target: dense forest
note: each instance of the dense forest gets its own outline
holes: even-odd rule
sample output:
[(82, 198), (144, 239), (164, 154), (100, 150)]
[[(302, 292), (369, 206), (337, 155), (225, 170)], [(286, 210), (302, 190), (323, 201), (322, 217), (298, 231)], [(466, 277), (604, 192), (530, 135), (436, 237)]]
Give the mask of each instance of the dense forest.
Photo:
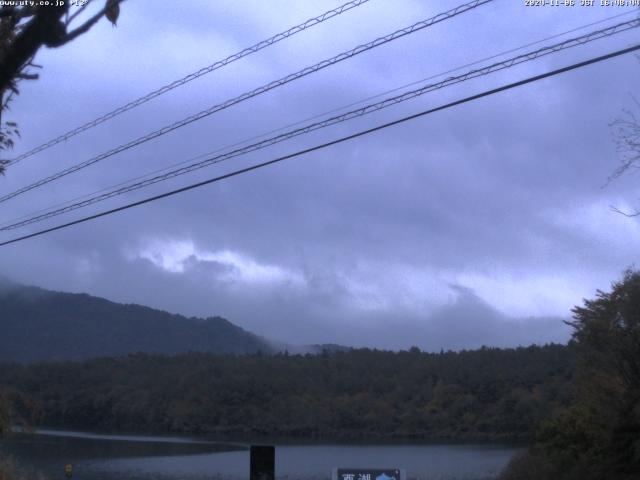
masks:
[(109, 431), (170, 433), (207, 433), (238, 436), (251, 435), (374, 439), (389, 438), (508, 441), (529, 439), (537, 424), (569, 402), (574, 353), (567, 346), (550, 345), (513, 349), (484, 348), (476, 351), (424, 353), (416, 348), (401, 352), (380, 351), (364, 349), (315, 355), (217, 355), (194, 353), (172, 357), (142, 354), (85, 361), (28, 365), (0, 364), (0, 383), (31, 398), (39, 410), (38, 422), (46, 426)]

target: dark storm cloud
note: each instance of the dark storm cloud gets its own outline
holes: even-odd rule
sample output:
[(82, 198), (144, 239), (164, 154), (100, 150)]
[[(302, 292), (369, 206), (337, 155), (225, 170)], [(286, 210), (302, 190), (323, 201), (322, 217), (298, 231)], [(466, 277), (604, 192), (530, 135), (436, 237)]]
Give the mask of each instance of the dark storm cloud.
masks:
[[(141, 303), (190, 315), (222, 315), (247, 328), (277, 339), (300, 343), (332, 342), (389, 347), (457, 348), (567, 340), (567, 330), (558, 318), (569, 316), (569, 308), (608, 284), (637, 257), (638, 221), (609, 213), (610, 203), (625, 207), (634, 201), (634, 182), (626, 179), (600, 189), (617, 162), (607, 124), (627, 105), (639, 64), (630, 56), (452, 109), (362, 139), (118, 215), (10, 247), (0, 252), (3, 273), (19, 281), (61, 290), (86, 291), (120, 301)], [(135, 176), (478, 59), (612, 15), (607, 10), (526, 10), (517, 2), (499, 2), (384, 47), (223, 112), (3, 205), (7, 219), (102, 188)], [(336, 5), (327, 2), (192, 2), (193, 8), (175, 9), (175, 2), (136, 2), (124, 5), (118, 29), (103, 24), (72, 46), (42, 53), (43, 79), (25, 86), (12, 111), (24, 130), (20, 151), (293, 24)], [(373, 0), (368, 5), (206, 77), (12, 168), (2, 182), (2, 191), (11, 190), (178, 119), (370, 39), (452, 7), (455, 3), (389, 2)], [(126, 197), (131, 200), (321, 142), (503, 83), (628, 45), (635, 32), (442, 91), (345, 125), (337, 126)], [(97, 206), (94, 211), (120, 204), (123, 198)]]

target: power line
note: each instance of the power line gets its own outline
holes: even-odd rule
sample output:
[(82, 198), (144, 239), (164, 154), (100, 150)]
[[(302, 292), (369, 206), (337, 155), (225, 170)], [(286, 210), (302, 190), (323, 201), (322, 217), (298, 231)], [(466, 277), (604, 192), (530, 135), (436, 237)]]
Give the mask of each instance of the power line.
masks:
[(404, 89), (470, 67), (522, 50), (528, 47), (540, 44), (608, 21), (636, 13), (632, 11), (628, 11), (614, 15), (550, 36), (471, 62), (428, 77), (399, 86), (394, 88), (350, 103), (279, 127), (212, 150), (173, 164), (120, 182), (90, 193), (81, 195), (45, 208), (25, 214), (10, 220), (0, 223), (0, 232), (6, 226), (12, 226), (11, 224), (27, 218), (36, 216), (55, 208), (69, 205), (73, 203), (125, 185), (131, 182), (137, 181), (194, 161), (247, 143), (287, 129), (325, 116)]
[(606, 22), (610, 20), (637, 13), (633, 11), (627, 11), (592, 22), (554, 35), (507, 50), (454, 68), (438, 74), (432, 75), (426, 78), (409, 83), (366, 98), (312, 117), (297, 123), (309, 120), (314, 119), (364, 102), (370, 100), (419, 84), (425, 81), (431, 80), (487, 61), (492, 60), (511, 53), (522, 50), (529, 47), (573, 33), (580, 30)]
[(291, 138), (355, 118), (414, 98), (429, 92), (517, 65), (540, 57), (622, 32), (640, 26), (640, 21), (634, 20), (600, 30), (553, 45), (490, 65), (481, 69), (473, 70), (457, 77), (451, 77), (441, 82), (424, 86), (419, 89), (407, 92), (403, 94), (309, 125), (221, 155), (215, 156), (182, 168), (165, 173), (137, 183), (60, 208), (25, 220), (0, 227), (2, 231), (10, 230), (48, 219), (89, 205), (181, 175), (251, 152), (261, 149)]
[(356, 47), (333, 57), (264, 85), (253, 90), (197, 113), (122, 145), (61, 171), (0, 197), (0, 203), (85, 168), (112, 156), (151, 140), (237, 104), (266, 92), (323, 69), (390, 42), (444, 21), (493, 1), (494, 0), (474, 0), (470, 2), (425, 20), (416, 23), (410, 26)]
[(214, 154), (250, 142), (304, 123), (348, 108), (421, 83), (483, 63), (526, 48), (535, 45), (564, 36), (568, 34), (624, 16), (635, 14), (632, 10), (611, 16), (550, 36), (477, 60), (419, 80), (408, 83), (350, 103), (279, 127), (235, 142), (175, 163), (120, 182), (90, 193), (84, 194), (65, 201), (60, 202), (52, 206), (41, 209), (4, 222), (0, 224), (0, 230), (11, 223), (40, 214), (54, 208), (60, 207), (125, 185), (130, 182), (143, 179), (151, 176)]
[(309, 153), (351, 140), (421, 117), (459, 105), (467, 103), (508, 90), (606, 60), (640, 50), (640, 43), (636, 45), (604, 55), (537, 75), (458, 100), (408, 116), (321, 144), (261, 163), (167, 192), (70, 222), (52, 227), (20, 237), (0, 243), (0, 247), (22, 241), (79, 224), (155, 201), (249, 172)]
[(117, 108), (97, 118), (44, 143), (24, 153), (9, 161), (8, 165), (12, 165), (99, 125), (119, 115), (198, 78), (279, 42), (305, 30), (368, 2), (370, 0), (352, 0), (340, 6), (292, 27), (287, 30), (255, 44), (175, 81), (161, 87), (139, 98)]
[(552, 45), (495, 63), (488, 66), (470, 71), (458, 76), (450, 77), (440, 82), (429, 84), (393, 97), (299, 128), (223, 154), (217, 155), (181, 168), (176, 169), (96, 196), (19, 221), (1, 226), (0, 231), (8, 231), (51, 218), (157, 183), (233, 158), (256, 151), (307, 133), (363, 116), (418, 97), (433, 91), (509, 68), (560, 51), (614, 35), (640, 26), (640, 19), (624, 22)]

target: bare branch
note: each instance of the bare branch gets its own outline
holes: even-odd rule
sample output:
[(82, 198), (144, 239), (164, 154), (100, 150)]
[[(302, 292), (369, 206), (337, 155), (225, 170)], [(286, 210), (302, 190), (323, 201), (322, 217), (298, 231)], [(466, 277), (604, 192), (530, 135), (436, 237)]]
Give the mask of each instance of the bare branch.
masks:
[(90, 30), (91, 27), (96, 24), (105, 13), (105, 9), (103, 8), (97, 13), (89, 19), (83, 24), (77, 28), (63, 36), (54, 42), (48, 43), (47, 42), (47, 46), (52, 47), (58, 47), (63, 45), (69, 42)]
[[(609, 124), (617, 147), (617, 151), (621, 162), (617, 169), (611, 174), (607, 180), (607, 184), (619, 177), (630, 169), (640, 166), (640, 123), (635, 113), (631, 110), (625, 109), (622, 116), (618, 118)], [(631, 94), (632, 101), (640, 108), (640, 102)]]
[(80, 7), (70, 16), (66, 22), (66, 26), (69, 26), (71, 22), (87, 8), (92, 1), (93, 0), (87, 0), (87, 2), (85, 3)]
[(631, 213), (625, 212), (621, 210), (614, 206), (610, 206), (610, 210), (611, 210), (616, 213), (620, 214), (626, 217), (631, 218), (640, 216), (640, 211), (637, 210)]
[(35, 80), (39, 78), (39, 75), (37, 74), (24, 73), (20, 73), (16, 75), (17, 80), (18, 79), (29, 80)]
[(47, 43), (47, 46), (56, 48), (69, 42), (90, 30), (105, 14), (114, 4), (118, 5), (124, 0), (107, 0), (104, 7), (98, 12), (78, 27), (60, 38), (56, 41), (52, 43)]

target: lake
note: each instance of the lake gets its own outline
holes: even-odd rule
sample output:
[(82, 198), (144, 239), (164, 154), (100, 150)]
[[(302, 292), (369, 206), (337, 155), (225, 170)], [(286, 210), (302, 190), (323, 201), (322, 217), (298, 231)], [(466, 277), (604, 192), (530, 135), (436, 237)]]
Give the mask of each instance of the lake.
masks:
[[(195, 438), (177, 437), (111, 435), (101, 435), (79, 432), (40, 430), (34, 435), (18, 434), (0, 443), (3, 452), (13, 455), (20, 463), (41, 471), (51, 479), (64, 478), (63, 469), (66, 463), (74, 464), (74, 480), (138, 480), (160, 479), (165, 480), (218, 478), (231, 479), (249, 479), (249, 460), (248, 443), (218, 442)], [(436, 480), (474, 480), (494, 478), (520, 448), (495, 445), (470, 445), (394, 444), (384, 445), (308, 443), (302, 444), (276, 442), (276, 477), (283, 479), (329, 479), (333, 467), (405, 468), (409, 479)]]

